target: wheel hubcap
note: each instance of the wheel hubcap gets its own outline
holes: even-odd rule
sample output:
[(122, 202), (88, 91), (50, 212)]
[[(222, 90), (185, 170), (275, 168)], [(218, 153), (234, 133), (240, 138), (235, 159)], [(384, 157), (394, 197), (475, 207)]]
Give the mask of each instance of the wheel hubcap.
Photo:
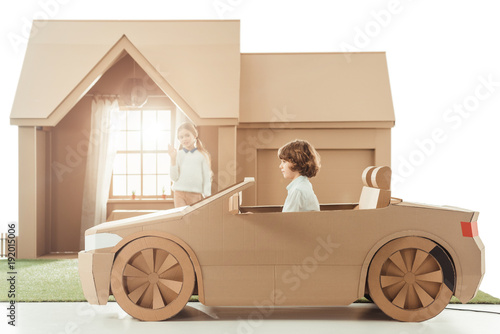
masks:
[(182, 269), (176, 258), (171, 254), (164, 250), (158, 249), (145, 249), (132, 256), (126, 265), (123, 274), (123, 285), (129, 299), (136, 304), (145, 308), (152, 309), (163, 308), (177, 298), (182, 288), (183, 276)]
[(403, 309), (417, 309), (428, 306), (433, 303), (440, 291), (443, 280), (443, 275), (441, 267), (434, 257), (427, 252), (416, 249), (404, 249), (396, 252), (389, 257), (385, 262), (382, 267), (380, 278), (380, 282), (382, 290), (386, 298), (396, 306)]
[(150, 273), (148, 277), (148, 282), (149, 280), (150, 284), (156, 284), (158, 282), (159, 278), (158, 274), (156, 273)]
[(413, 272), (409, 272), (407, 273), (406, 273), (404, 277), (404, 281), (409, 284), (414, 284), (416, 279), (415, 278), (415, 274), (411, 273)]

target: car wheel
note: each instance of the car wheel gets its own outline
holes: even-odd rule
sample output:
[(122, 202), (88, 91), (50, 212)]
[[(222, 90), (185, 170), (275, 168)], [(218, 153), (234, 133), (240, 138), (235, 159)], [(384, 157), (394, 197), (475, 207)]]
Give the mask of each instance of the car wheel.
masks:
[(169, 240), (157, 237), (143, 237), (129, 243), (118, 253), (112, 266), (111, 279), (111, 288), (117, 302), (128, 314), (140, 320), (153, 321), (165, 320), (174, 316), (183, 309), (193, 292), (195, 281), (195, 275), (192, 263), (187, 253), (177, 244)]
[(390, 242), (383, 246), (374, 256), (368, 272), (368, 287), (370, 296), (380, 309), (389, 316), (397, 320), (411, 322), (420, 322), (435, 317), (447, 306), (453, 294), (455, 287), (456, 277), (453, 263), (445, 251), (434, 242), (428, 239), (416, 237), (404, 237)]

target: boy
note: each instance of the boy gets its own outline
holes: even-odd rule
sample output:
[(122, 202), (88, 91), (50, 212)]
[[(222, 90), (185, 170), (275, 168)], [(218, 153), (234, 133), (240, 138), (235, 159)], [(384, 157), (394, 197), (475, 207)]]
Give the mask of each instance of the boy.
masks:
[(284, 178), (293, 180), (287, 187), (288, 193), (282, 212), (316, 211), (320, 211), (319, 203), (309, 180), (310, 177), (314, 177), (318, 172), (320, 168), (320, 157), (312, 145), (308, 142), (304, 140), (294, 140), (281, 147), (278, 151), (278, 156), (281, 160), (280, 169)]

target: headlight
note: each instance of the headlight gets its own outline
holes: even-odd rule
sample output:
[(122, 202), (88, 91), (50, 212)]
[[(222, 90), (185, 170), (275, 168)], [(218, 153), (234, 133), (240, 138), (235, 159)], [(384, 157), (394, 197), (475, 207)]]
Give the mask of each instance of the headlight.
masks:
[(118, 235), (110, 233), (96, 233), (98, 234), (85, 235), (85, 251), (95, 250), (98, 249), (112, 247), (116, 245), (123, 238)]

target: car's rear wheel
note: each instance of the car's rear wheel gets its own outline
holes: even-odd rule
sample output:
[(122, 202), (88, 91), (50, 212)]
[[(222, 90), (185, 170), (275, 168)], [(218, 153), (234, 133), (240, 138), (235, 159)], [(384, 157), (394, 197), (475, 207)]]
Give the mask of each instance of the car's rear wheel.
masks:
[(390, 242), (383, 246), (375, 255), (371, 263), (368, 274), (368, 287), (370, 296), (380, 309), (389, 316), (397, 320), (404, 321), (418, 322), (430, 319), (439, 314), (448, 304), (455, 288), (455, 271), (452, 261), (444, 250), (434, 242), (428, 239), (417, 237), (404, 237)]
[(169, 240), (157, 237), (143, 237), (135, 240), (127, 244), (117, 255), (113, 264), (111, 275), (111, 288), (117, 302), (128, 314), (140, 320), (153, 321), (164, 320), (172, 317), (182, 310), (188, 301), (193, 291), (195, 282), (195, 275), (192, 263), (187, 253), (177, 244)]

